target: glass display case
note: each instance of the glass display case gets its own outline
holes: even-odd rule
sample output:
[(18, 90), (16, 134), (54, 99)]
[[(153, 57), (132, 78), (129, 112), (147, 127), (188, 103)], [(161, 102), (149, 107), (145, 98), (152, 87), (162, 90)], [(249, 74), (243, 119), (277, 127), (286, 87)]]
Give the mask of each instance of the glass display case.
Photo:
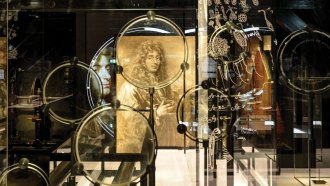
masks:
[(291, 183), (307, 185), (330, 183), (328, 168), (330, 121), (327, 111), (329, 106), (330, 67), (329, 62), (330, 38), (328, 2), (320, 0), (289, 1), (281, 0), (107, 0), (70, 1), (54, 0), (0, 1), (1, 12), (0, 17), (0, 158), (1, 184), (14, 185), (23, 180), (38, 177), (41, 185), (65, 185), (72, 186), (77, 184), (116, 185), (242, 185), (285, 185), (288, 177)]

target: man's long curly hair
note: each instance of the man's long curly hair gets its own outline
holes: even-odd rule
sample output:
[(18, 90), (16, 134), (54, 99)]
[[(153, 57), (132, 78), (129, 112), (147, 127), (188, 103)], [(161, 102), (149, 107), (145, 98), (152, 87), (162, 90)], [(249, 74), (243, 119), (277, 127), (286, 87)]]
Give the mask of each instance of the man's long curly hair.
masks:
[[(146, 85), (157, 84), (158, 82), (162, 82), (168, 78), (166, 67), (166, 62), (163, 49), (162, 48), (160, 43), (156, 41), (150, 40), (146, 40), (139, 45), (135, 52), (136, 55), (132, 63), (131, 62), (127, 68), (127, 73), (130, 77), (131, 79), (138, 80), (142, 85)], [(157, 71), (156, 71), (155, 75), (147, 70), (145, 62), (147, 57), (147, 54), (154, 51), (156, 51), (160, 56), (160, 60), (161, 62)]]

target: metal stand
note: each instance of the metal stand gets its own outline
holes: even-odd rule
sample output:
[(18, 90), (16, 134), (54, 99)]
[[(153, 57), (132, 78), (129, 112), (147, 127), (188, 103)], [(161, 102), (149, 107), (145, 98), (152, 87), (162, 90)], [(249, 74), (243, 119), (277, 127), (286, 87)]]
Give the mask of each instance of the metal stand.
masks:
[[(150, 100), (150, 110), (149, 123), (151, 128), (154, 129), (154, 109), (153, 105), (155, 89), (153, 88), (149, 88)], [(155, 186), (156, 177), (155, 176), (156, 167), (155, 165), (155, 161), (153, 161), (151, 165), (149, 170), (148, 177), (149, 186)]]
[[(75, 179), (77, 172), (77, 170), (75, 170), (75, 166), (73, 166), (71, 170), (71, 172), (68, 178), (67, 179), (67, 186), (75, 186), (76, 184), (76, 179)], [(75, 123), (71, 123), (70, 128), (71, 131), (70, 136), (71, 150), (71, 152), (74, 144), (75, 128)], [(72, 165), (75, 165), (74, 158), (74, 156), (72, 152), (71, 153), (70, 160)]]
[(67, 178), (67, 186), (75, 186), (76, 185), (76, 181), (75, 176), (71, 175)]
[[(77, 83), (76, 74), (77, 76), (76, 67), (78, 62), (78, 58), (76, 57), (72, 57), (74, 58), (70, 59), (70, 67), (65, 69), (65, 75), (64, 73), (65, 79), (65, 84), (67, 84), (70, 91), (71, 94), (72, 92), (73, 98), (74, 98), (77, 93), (76, 90), (76, 81)], [(77, 170), (74, 169), (76, 169), (75, 166), (71, 169), (71, 173), (69, 177), (68, 176), (67, 185), (70, 186), (75, 186), (76, 184), (76, 178)], [(74, 143), (75, 131), (76, 123), (71, 123), (70, 126), (71, 133), (70, 134), (71, 151), (74, 146), (75, 141)], [(75, 106), (76, 104), (74, 100), (73, 101), (69, 103), (71, 104), (69, 106), (72, 113), (75, 113), (76, 111)], [(74, 156), (72, 152), (71, 153), (71, 155), (70, 160), (72, 164), (75, 164), (74, 160)]]
[(310, 92), (308, 95), (308, 118), (309, 116), (308, 125), (308, 165), (309, 181), (309, 185), (311, 185), (311, 168), (316, 168), (316, 149), (314, 136), (313, 115), (314, 114), (313, 111), (315, 92)]
[(208, 158), (207, 160), (208, 156), (208, 147), (209, 141), (207, 140), (203, 140), (204, 156), (204, 184), (205, 186), (209, 185), (208, 182)]
[[(140, 178), (141, 182), (141, 186), (155, 186), (155, 180), (156, 182), (155, 174), (156, 166), (154, 160), (151, 165), (148, 165), (147, 170), (147, 174), (146, 174)], [(153, 106), (155, 89), (153, 88), (149, 88), (150, 102), (150, 111), (149, 120), (149, 124), (152, 130), (153, 128), (154, 130), (154, 108)]]

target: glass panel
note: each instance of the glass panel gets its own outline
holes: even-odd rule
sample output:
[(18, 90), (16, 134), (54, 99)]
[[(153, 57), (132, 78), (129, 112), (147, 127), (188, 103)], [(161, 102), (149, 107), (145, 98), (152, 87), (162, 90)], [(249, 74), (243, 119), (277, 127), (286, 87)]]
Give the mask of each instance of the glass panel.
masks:
[[(207, 176), (209, 184), (214, 184), (214, 180), (219, 181), (217, 178), (223, 176), (221, 184), (234, 185), (274, 185), (276, 182), (274, 178), (276, 171), (276, 163), (277, 159), (276, 152), (276, 103), (274, 90), (276, 90), (275, 62), (272, 56), (273, 51), (274, 23), (270, 18), (272, 10), (271, 2), (249, 1), (226, 1), (207, 1), (208, 46), (208, 53), (209, 59), (202, 62), (208, 63), (208, 73), (207, 81), (215, 88), (222, 91), (227, 96), (231, 103), (232, 120), (227, 125), (227, 135), (224, 141), (226, 149), (221, 149), (224, 156), (217, 157), (217, 169), (214, 171), (226, 171), (225, 174), (218, 174), (214, 173)], [(213, 141), (209, 138), (209, 143)]]
[(102, 85), (101, 81), (95, 71), (84, 64), (84, 63), (76, 61), (78, 59), (73, 59), (70, 61), (64, 62), (64, 63), (56, 67), (51, 71), (47, 74), (43, 87), (43, 100), (49, 110), (49, 114), (55, 119), (60, 122), (68, 124), (75, 123), (79, 122), (89, 111), (91, 109), (92, 103), (97, 103), (101, 100), (100, 98), (103, 93)]
[(208, 140), (210, 136), (217, 127), (220, 130), (218, 134), (227, 132), (227, 123), (231, 123), (232, 108), (228, 96), (224, 95), (221, 91), (213, 88), (204, 88), (200, 86), (199, 87), (193, 88), (187, 91), (180, 100), (178, 105), (177, 114), (178, 121), (179, 127), (186, 127), (185, 131), (187, 136), (192, 139), (197, 141), (204, 140)]
[[(12, 185), (15, 180), (20, 184), (27, 179), (35, 186), (45, 179), (33, 170), (16, 167), (19, 157), (42, 159), (37, 163), (48, 175), (50, 160), (68, 162), (53, 168), (58, 171), (65, 164), (65, 175), (71, 175), (68, 181), (84, 184), (91, 182), (112, 185), (130, 184), (151, 185), (162, 185), (160, 180), (165, 180), (165, 185), (312, 185), (329, 184), (330, 115), (326, 113), (330, 110), (329, 23), (329, 1), (295, 0), (286, 1), (234, 0), (109, 0), (87, 1), (71, 0), (23, 1), (1, 0), (0, 8), (0, 169), (5, 178), (0, 184)], [(186, 167), (171, 180), (160, 168), (166, 163), (171, 173), (181, 163)], [(156, 146), (163, 152), (170, 148), (157, 163), (155, 181), (152, 169)], [(73, 155), (87, 178), (75, 175), (71, 168)], [(75, 140), (74, 148), (68, 145), (74, 136)], [(47, 154), (60, 146), (55, 155)], [(116, 99), (122, 104), (120, 108), (114, 108), (118, 103)], [(63, 176), (58, 182), (64, 182), (67, 178)], [(173, 155), (177, 150), (182, 156)], [(123, 106), (127, 104), (134, 108)]]
[(136, 180), (146, 173), (149, 165), (154, 161), (156, 141), (153, 130), (150, 128), (148, 120), (141, 114), (129, 108), (122, 105), (119, 109), (114, 109), (106, 105), (94, 110), (86, 116), (79, 127), (77, 128), (74, 145), (74, 154), (78, 163), (82, 165), (84, 174), (95, 183), (110, 185), (126, 185)]
[(322, 130), (322, 105), (321, 103), (322, 97), (321, 93), (328, 90), (330, 85), (329, 80), (329, 72), (330, 68), (328, 55), (322, 54), (330, 52), (330, 45), (329, 35), (325, 32), (307, 27), (306, 29), (293, 32), (284, 39), (279, 48), (278, 54), (279, 58), (281, 74), (280, 81), (293, 91), (292, 97), (293, 103), (293, 120), (294, 126), (293, 130), (294, 152), (294, 156), (295, 178), (303, 184), (324, 184), (324, 178), (321, 178), (321, 167), (326, 166), (322, 160), (323, 147)]

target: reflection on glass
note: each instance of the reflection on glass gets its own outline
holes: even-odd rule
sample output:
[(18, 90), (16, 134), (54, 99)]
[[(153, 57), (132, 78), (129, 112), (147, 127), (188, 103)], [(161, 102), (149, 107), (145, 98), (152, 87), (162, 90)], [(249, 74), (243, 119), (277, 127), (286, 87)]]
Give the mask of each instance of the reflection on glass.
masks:
[[(96, 106), (102, 105), (103, 104), (110, 103), (113, 99), (115, 95), (116, 74), (115, 73), (116, 69), (116, 65), (114, 53), (114, 38), (112, 37), (103, 44), (96, 53), (93, 58), (89, 66), (92, 69), (96, 72), (101, 82), (102, 86), (102, 92), (98, 91), (99, 92), (90, 92), (91, 98), (89, 102), (90, 106), (93, 108)], [(91, 84), (94, 90), (98, 90), (97, 87), (101, 86), (97, 80), (98, 79), (91, 78)], [(100, 98), (97, 103), (93, 98), (97, 94)]]
[(110, 70), (110, 64), (109, 66), (110, 58), (110, 52), (106, 49), (104, 49), (96, 62), (92, 65), (94, 70), (95, 70), (101, 79), (103, 91), (103, 97), (108, 96), (110, 93), (110, 88), (111, 84), (110, 79), (111, 79)]
[[(82, 62), (77, 62), (67, 61), (57, 66), (50, 72), (49, 72), (44, 81), (43, 90), (43, 103), (48, 106), (50, 115), (56, 120), (65, 124), (76, 123), (82, 119), (91, 109), (91, 105), (88, 104), (91, 100), (96, 103), (101, 98), (97, 94), (90, 94), (96, 92), (102, 92), (100, 80), (95, 72)], [(99, 82), (92, 86), (90, 85), (91, 79)]]

